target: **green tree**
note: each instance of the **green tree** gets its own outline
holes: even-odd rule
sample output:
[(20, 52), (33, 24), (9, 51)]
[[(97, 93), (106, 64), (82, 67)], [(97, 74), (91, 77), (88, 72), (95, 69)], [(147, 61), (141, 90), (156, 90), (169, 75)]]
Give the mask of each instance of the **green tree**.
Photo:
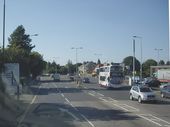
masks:
[(166, 65), (170, 65), (170, 61), (168, 61), (167, 60)]
[(6, 62), (13, 62), (11, 63), (15, 62), (19, 63), (20, 67), (20, 72), (21, 76), (29, 76), (30, 72), (30, 68), (29, 64), (30, 58), (29, 59), (31, 51), (35, 46), (32, 46), (31, 42), (30, 35), (25, 34), (25, 28), (21, 25), (19, 26), (18, 26), (10, 36), (8, 39), (9, 43), (8, 47), (5, 54), (6, 54)]
[(72, 74), (76, 72), (76, 66), (72, 64), (72, 61), (70, 60), (68, 60), (68, 64), (67, 62), (66, 66), (68, 70), (68, 73)]
[(100, 59), (98, 59), (97, 64), (98, 65), (102, 64), (101, 63)]
[(8, 47), (11, 48), (15, 47), (19, 49), (23, 49), (25, 52), (29, 54), (31, 51), (35, 46), (34, 47), (31, 43), (30, 35), (25, 34), (25, 27), (24, 29), (23, 25), (19, 25), (21, 26), (18, 26), (10, 36), (8, 39), (9, 43)]
[(162, 60), (160, 60), (159, 65), (165, 65), (165, 62)]
[[(129, 56), (125, 58), (124, 57), (123, 62), (126, 68), (125, 69), (125, 74), (128, 75), (132, 75), (133, 67), (133, 56)], [(135, 57), (135, 69), (137, 72), (138, 74), (140, 70), (140, 64), (139, 59), (138, 61)]]
[(152, 59), (150, 59), (146, 60), (143, 64), (143, 76), (146, 77), (150, 76), (150, 66), (156, 66), (157, 64), (157, 62), (156, 61)]
[(37, 52), (31, 52), (29, 59), (30, 58), (29, 64), (30, 70), (30, 71), (34, 79), (39, 75), (42, 74), (44, 67), (44, 63), (42, 55), (41, 55)]

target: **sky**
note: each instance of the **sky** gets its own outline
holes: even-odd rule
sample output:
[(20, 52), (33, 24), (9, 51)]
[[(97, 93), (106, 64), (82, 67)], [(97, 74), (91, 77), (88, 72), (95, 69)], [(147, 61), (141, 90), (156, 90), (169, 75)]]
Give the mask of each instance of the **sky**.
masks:
[[(8, 38), (13, 31), (20, 25), (23, 25), (26, 30), (26, 34), (38, 34), (38, 36), (31, 36), (32, 42), (30, 42), (36, 46), (34, 50), (40, 53), (46, 61), (54, 61), (59, 64), (65, 65), (69, 59), (74, 63), (76, 62), (76, 50), (71, 47), (77, 48), (82, 47), (83, 49), (77, 49), (78, 62), (89, 61), (97, 62), (98, 57), (103, 62), (122, 62), (124, 58), (133, 54), (132, 46), (133, 36), (139, 36), (143, 39), (137, 38), (135, 39), (136, 43), (136, 56), (139, 61), (141, 54), (140, 49), (141, 49), (140, 44), (142, 41), (142, 51), (143, 62), (149, 59), (158, 59), (158, 53), (153, 49), (158, 48), (164, 49), (159, 53), (160, 59), (167, 61), (168, 59), (169, 46), (168, 19), (168, 0), (6, 0), (6, 34), (5, 43), (8, 44)], [(0, 18), (0, 45), (2, 45), (2, 24), (3, 18)], [(3, 17), (3, 0), (0, 0), (0, 17)]]

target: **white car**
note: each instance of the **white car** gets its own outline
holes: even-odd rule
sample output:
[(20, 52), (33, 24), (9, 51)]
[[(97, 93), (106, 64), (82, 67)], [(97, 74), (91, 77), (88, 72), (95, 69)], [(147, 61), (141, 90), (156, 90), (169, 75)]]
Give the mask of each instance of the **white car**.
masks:
[(144, 86), (135, 85), (134, 87), (133, 85), (130, 91), (130, 100), (134, 100), (134, 99), (138, 100), (139, 103), (142, 103), (144, 101), (155, 101), (156, 99), (155, 98), (155, 94), (152, 90), (151, 88)]

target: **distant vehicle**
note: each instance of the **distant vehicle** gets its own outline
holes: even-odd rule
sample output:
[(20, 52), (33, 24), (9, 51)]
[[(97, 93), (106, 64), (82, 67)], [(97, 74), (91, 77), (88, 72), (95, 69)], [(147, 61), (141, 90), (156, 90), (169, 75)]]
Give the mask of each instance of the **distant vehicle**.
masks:
[(160, 91), (161, 95), (162, 98), (169, 97), (170, 97), (170, 86), (165, 86), (167, 87), (163, 87)]
[(160, 81), (155, 78), (150, 78), (146, 79), (144, 83), (145, 83), (146, 86), (151, 87), (160, 87), (161, 83)]
[(157, 79), (161, 82), (170, 82), (170, 69), (160, 69), (159, 71), (158, 69), (157, 75)]
[(139, 103), (142, 103), (144, 101), (155, 101), (156, 99), (155, 100), (155, 95), (151, 88), (144, 86), (139, 86), (136, 85), (132, 86), (132, 87), (130, 91), (130, 100), (134, 100), (134, 99), (138, 100)]
[(165, 87), (170, 87), (170, 83), (165, 83), (167, 84), (160, 85), (160, 89), (167, 88)]
[(123, 67), (121, 64), (114, 64), (112, 65), (108, 65), (100, 67), (99, 78), (99, 85), (109, 88), (119, 88), (125, 86), (123, 85), (122, 84), (124, 80)]
[(90, 83), (90, 82), (89, 78), (85, 77), (84, 79), (83, 77), (83, 83)]
[(56, 73), (54, 74), (52, 74), (51, 77), (54, 81), (60, 81), (60, 74)]

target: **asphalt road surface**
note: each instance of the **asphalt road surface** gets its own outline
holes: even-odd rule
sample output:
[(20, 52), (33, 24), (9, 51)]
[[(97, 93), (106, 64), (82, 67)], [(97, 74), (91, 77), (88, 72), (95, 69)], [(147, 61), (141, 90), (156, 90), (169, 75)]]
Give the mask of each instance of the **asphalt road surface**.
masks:
[(99, 86), (96, 82), (95, 79), (91, 79), (91, 83), (87, 84), (83, 84), (83, 86), (77, 88), (76, 82), (71, 82), (64, 76), (60, 82), (54, 82), (48, 77), (41, 77), (41, 81), (40, 86), (35, 86), (31, 88), (34, 95), (34, 97), (31, 101), (27, 109), (20, 119), (18, 127), (67, 127), (128, 127), (170, 127), (170, 99), (162, 99), (157, 91), (157, 103), (143, 103), (141, 104), (136, 101), (129, 100), (129, 87), (118, 89), (108, 90)]

